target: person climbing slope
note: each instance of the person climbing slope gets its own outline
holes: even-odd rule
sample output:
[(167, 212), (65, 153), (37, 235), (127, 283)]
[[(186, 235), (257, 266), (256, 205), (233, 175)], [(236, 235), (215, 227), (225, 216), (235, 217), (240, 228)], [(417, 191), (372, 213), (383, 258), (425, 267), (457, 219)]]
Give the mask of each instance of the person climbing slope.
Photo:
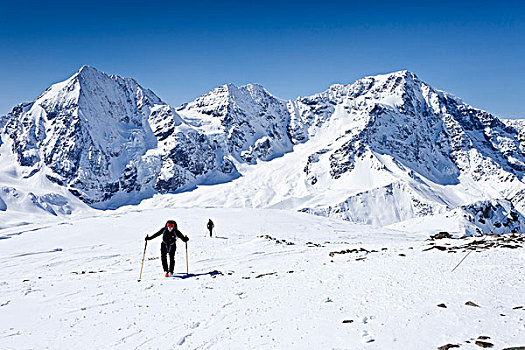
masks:
[(212, 231), (214, 227), (214, 224), (212, 220), (210, 218), (207, 224), (207, 227), (209, 231), (210, 235), (211, 238), (212, 236)]
[[(165, 226), (156, 233), (151, 236), (146, 235), (145, 240), (151, 240), (161, 235), (162, 235), (161, 254), (161, 259), (163, 268), (165, 272), (165, 277), (172, 276), (174, 270), (175, 262), (174, 258), (176, 249), (176, 241), (178, 236), (183, 242), (187, 242), (189, 238), (181, 233), (177, 228), (177, 223), (173, 220), (168, 220)], [(168, 254), (170, 259), (169, 268), (167, 261), (167, 256)]]

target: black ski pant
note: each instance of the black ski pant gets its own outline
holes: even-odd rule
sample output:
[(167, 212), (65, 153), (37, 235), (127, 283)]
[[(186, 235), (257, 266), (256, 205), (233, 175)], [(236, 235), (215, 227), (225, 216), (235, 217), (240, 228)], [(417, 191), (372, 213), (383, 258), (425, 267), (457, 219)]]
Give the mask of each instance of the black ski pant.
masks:
[[(176, 247), (175, 243), (171, 245), (167, 245), (164, 241), (161, 245), (161, 259), (163, 268), (165, 272), (168, 272), (173, 273), (175, 265), (175, 261), (174, 259), (176, 248)], [(170, 264), (169, 263), (169, 268), (168, 270), (167, 254), (169, 254)]]

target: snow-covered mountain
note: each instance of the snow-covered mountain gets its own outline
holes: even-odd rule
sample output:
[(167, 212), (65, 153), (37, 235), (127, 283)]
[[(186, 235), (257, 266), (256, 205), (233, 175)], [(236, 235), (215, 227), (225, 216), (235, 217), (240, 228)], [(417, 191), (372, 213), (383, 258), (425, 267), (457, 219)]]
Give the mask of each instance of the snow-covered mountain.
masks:
[[(167, 201), (173, 205), (290, 208), (319, 215), (337, 217), (354, 222), (386, 226), (409, 222), (416, 227), (433, 227), (435, 231), (444, 230), (472, 233), (506, 231), (520, 231), (524, 229), (522, 216), (524, 191), (523, 176), (523, 135), (520, 121), (503, 121), (485, 112), (470, 106), (453, 96), (433, 88), (421, 81), (412, 72), (403, 71), (390, 74), (364, 78), (350, 85), (333, 85), (323, 93), (286, 102), (289, 119), (287, 131), (295, 150), (278, 159), (243, 169), (243, 177), (231, 183), (212, 188), (200, 188), (192, 193), (177, 195)], [(164, 198), (151, 200), (152, 205), (162, 205)], [(450, 219), (434, 221), (439, 215)]]
[(251, 84), (239, 87), (230, 84), (219, 87), (189, 103), (177, 108), (177, 112), (190, 124), (209, 137), (237, 161), (253, 164), (259, 159), (267, 161), (292, 151), (293, 141), (288, 134), (289, 115), (285, 101), (280, 100), (273, 96), (259, 85)]
[[(151, 91), (143, 88), (133, 80), (103, 73), (86, 65), (68, 80), (52, 86), (32, 103), (20, 104), (0, 120), (0, 164), (9, 164), (1, 175), (0, 210), (9, 210), (10, 193), (38, 180), (39, 194), (26, 190), (22, 195), (59, 195), (63, 205), (71, 205), (75, 197), (94, 208), (111, 208), (153, 197), (143, 205), (190, 205), (286, 208), (368, 224), (395, 225), (415, 219), (434, 218), (438, 215), (478, 216), (491, 210), (496, 214), (483, 219), (496, 220), (489, 225), (474, 220), (456, 231), (471, 232), (492, 230), (499, 225), (511, 231), (524, 230), (522, 213), (525, 209), (524, 154), (525, 127), (523, 121), (501, 120), (423, 82), (413, 73), (405, 71), (363, 78), (349, 85), (333, 85), (323, 93), (288, 101), (280, 100), (258, 85), (235, 86), (231, 84), (221, 86), (198, 98), (175, 109), (166, 104)], [(167, 192), (178, 193), (174, 195), (153, 196)]]
[(132, 201), (157, 192), (166, 192), (190, 188), (211, 172), (216, 171), (229, 175), (233, 173), (234, 168), (229, 161), (223, 159), (214, 144), (207, 137), (190, 126), (169, 106), (164, 103), (152, 91), (142, 88), (135, 80), (106, 74), (85, 65), (74, 75), (65, 81), (52, 86), (33, 102), (18, 105), (4, 119), (3, 135), (4, 153), (9, 150), (16, 156), (18, 176), (24, 179), (43, 174), (50, 182), (67, 188), (72, 194), (84, 202), (95, 207), (111, 207)]

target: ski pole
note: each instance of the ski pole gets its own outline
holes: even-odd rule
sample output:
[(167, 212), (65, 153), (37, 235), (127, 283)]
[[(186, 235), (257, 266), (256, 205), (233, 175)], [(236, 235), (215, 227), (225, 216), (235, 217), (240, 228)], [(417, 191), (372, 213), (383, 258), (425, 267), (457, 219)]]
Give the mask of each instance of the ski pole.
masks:
[[(469, 251), (465, 256), (454, 268), (451, 272), (454, 272), (457, 268), (470, 254), (471, 253), (475, 250), (475, 246), (474, 249), (474, 250)], [(476, 243), (480, 244), (478, 243), (483, 243), (487, 237), (489, 235), (485, 235), (485, 237), (480, 241)], [(475, 244), (475, 241), (474, 242)]]
[(187, 242), (185, 242), (186, 252), (186, 261), (187, 271), (187, 275), (189, 274), (188, 259), (188, 251)]
[(146, 239), (144, 250), (142, 262), (141, 267), (140, 273), (138, 281), (139, 281), (140, 283), (141, 279), (143, 268), (145, 257), (147, 244), (147, 240)]
[(463, 259), (457, 264), (451, 272), (454, 272), (459, 265), (470, 255), (470, 252), (471, 254), (473, 250), (471, 250), (471, 251), (467, 253)]

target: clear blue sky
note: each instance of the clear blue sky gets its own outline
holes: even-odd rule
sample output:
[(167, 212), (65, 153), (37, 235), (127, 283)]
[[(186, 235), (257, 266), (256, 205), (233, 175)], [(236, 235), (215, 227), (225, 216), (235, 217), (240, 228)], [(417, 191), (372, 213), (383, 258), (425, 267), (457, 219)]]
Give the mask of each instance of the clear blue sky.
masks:
[(288, 99), (324, 91), (332, 83), (350, 83), (364, 76), (408, 69), (433, 86), (459, 96), (468, 103), (502, 117), (525, 117), (525, 5), (523, 1), (358, 1), (178, 1), (45, 1), (2, 1), (0, 12), (0, 114), (4, 114), (20, 102), (33, 100), (51, 84), (63, 80), (76, 72), (85, 63), (108, 73), (134, 78), (143, 86), (151, 89), (166, 102), (175, 106), (193, 99), (217, 86), (230, 82), (236, 84), (259, 83), (277, 97)]

